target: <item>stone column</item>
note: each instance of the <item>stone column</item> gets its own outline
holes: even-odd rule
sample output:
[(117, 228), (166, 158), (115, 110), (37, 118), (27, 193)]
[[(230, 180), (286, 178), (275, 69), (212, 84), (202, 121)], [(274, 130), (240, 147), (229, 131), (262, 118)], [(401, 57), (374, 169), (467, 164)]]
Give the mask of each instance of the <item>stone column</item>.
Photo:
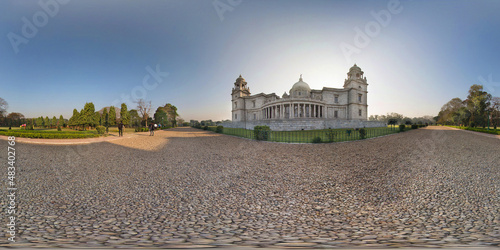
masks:
[(312, 112), (312, 117), (315, 118), (315, 113), (316, 115), (315, 111), (316, 105), (314, 104), (311, 106), (313, 107)]
[(303, 103), (302, 106), (302, 117), (305, 118), (305, 103)]
[(289, 108), (290, 115), (290, 119), (293, 119), (294, 117), (294, 112), (293, 105), (294, 104), (290, 103)]

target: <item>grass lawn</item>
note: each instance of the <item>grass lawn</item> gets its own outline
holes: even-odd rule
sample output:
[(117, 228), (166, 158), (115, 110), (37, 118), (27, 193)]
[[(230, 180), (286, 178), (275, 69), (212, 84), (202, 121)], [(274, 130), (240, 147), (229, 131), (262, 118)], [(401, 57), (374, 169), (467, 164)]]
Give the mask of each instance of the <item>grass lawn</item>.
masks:
[[(326, 129), (324, 130), (311, 130), (289, 131), (270, 131), (267, 141), (299, 143), (310, 143), (318, 137), (321, 139), (321, 142), (336, 142), (357, 140), (362, 139), (359, 130), (351, 129)], [(366, 132), (365, 138), (371, 138), (389, 134), (398, 133), (400, 128), (379, 127), (377, 128), (365, 128)], [(251, 139), (255, 139), (255, 135), (253, 130), (248, 130), (241, 128), (223, 128), (223, 134), (232, 135)], [(211, 131), (215, 131), (215, 126), (207, 128)], [(412, 129), (410, 127), (406, 127), (405, 131)]]

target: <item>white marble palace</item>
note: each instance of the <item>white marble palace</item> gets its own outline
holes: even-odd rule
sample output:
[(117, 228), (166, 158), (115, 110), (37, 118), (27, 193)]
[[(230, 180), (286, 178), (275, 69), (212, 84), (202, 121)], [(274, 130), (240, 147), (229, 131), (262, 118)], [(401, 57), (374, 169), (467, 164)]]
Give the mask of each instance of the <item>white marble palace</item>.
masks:
[(288, 94), (286, 92), (280, 97), (274, 93), (268, 94), (261, 93), (252, 95), (246, 81), (241, 75), (237, 78), (232, 91), (232, 123), (223, 125), (230, 127), (237, 127), (251, 129), (255, 126), (260, 125), (270, 126), (272, 130), (279, 130), (284, 131), (306, 129), (345, 128), (372, 127), (385, 126), (379, 123), (367, 121), (368, 104), (367, 99), (367, 81), (363, 71), (355, 64), (350, 69), (344, 82), (343, 88), (334, 88), (324, 87), (320, 90), (311, 89), (301, 76), (298, 82), (293, 85)]

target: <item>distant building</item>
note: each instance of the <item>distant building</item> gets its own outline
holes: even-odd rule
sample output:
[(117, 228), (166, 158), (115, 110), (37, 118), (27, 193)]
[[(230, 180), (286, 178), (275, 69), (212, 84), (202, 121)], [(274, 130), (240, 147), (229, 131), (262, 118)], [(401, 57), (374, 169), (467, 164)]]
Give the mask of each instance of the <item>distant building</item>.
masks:
[(237, 78), (232, 91), (232, 122), (223, 124), (228, 127), (235, 127), (251, 129), (255, 126), (262, 125), (270, 126), (272, 130), (289, 130), (312, 129), (341, 128), (377, 127), (386, 125), (379, 122), (367, 122), (368, 105), (367, 100), (367, 81), (363, 71), (356, 65), (350, 68), (342, 88), (332, 88), (324, 87), (320, 90), (311, 89), (301, 76), (298, 82), (293, 85), (288, 94), (286, 92), (280, 97), (274, 93), (270, 94), (261, 93), (252, 95), (246, 81), (241, 75)]

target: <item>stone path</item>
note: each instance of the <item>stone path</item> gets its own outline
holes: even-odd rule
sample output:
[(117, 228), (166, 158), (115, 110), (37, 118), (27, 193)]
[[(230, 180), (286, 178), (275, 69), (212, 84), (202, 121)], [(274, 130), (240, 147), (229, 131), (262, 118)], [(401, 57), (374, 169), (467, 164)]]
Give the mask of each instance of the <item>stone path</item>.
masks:
[[(500, 142), (496, 139), (440, 127), (427, 128), (358, 142), (330, 144), (290, 144), (258, 142), (187, 128), (158, 131), (154, 137), (141, 134), (118, 140), (78, 145), (46, 145), (18, 142), (16, 146), (18, 174), (17, 179), (19, 204), (18, 233), (21, 240), (14, 244), (7, 243), (5, 230), (0, 231), (0, 246), (35, 247), (82, 247), (99, 248), (122, 247), (164, 248), (222, 247), (234, 246), (324, 248), (345, 247), (441, 247), (480, 246), (499, 247), (500, 241)], [(7, 162), (6, 150), (2, 150), (0, 162)], [(0, 145), (7, 146), (4, 140), (0, 140)]]

